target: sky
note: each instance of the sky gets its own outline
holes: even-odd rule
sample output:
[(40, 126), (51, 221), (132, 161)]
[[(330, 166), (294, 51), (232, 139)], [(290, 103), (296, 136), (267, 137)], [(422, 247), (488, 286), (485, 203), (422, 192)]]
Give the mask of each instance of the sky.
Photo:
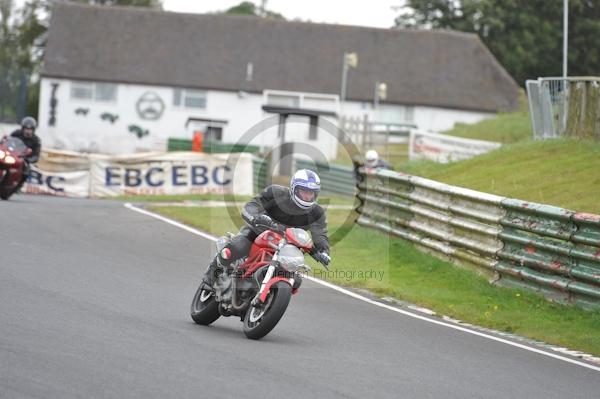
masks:
[[(393, 27), (395, 17), (399, 13), (396, 9), (404, 4), (405, 0), (267, 0), (267, 9), (281, 14), (287, 19), (291, 20), (298, 19), (305, 21), (385, 28)], [(206, 13), (224, 10), (240, 3), (245, 0), (163, 0), (163, 8), (167, 11), (194, 13)], [(27, 0), (14, 0), (17, 7), (22, 6)], [(260, 5), (261, 0), (252, 0), (255, 4)]]
[[(395, 16), (399, 13), (393, 9), (400, 6), (405, 2), (402, 0), (268, 0), (266, 9), (280, 13), (287, 19), (299, 19), (305, 21), (332, 23), (387, 28), (393, 27)], [(239, 3), (243, 0), (163, 0), (164, 9), (170, 11), (196, 13), (204, 13), (224, 10)], [(260, 5), (260, 0), (253, 0), (255, 4)]]

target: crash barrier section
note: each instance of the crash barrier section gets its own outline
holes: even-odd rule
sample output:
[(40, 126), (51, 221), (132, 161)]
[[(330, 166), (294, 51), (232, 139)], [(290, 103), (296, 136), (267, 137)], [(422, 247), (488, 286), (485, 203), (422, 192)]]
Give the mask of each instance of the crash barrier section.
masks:
[(418, 177), (390, 171), (367, 171), (360, 169), (357, 196), (359, 202), (357, 223), (414, 242), (418, 247), (452, 262), (473, 267), (496, 283), (536, 291), (557, 302), (576, 305), (590, 309), (600, 309), (600, 215), (578, 213), (562, 208), (512, 199), (461, 188)]
[(352, 197), (355, 195), (355, 181), (353, 168), (343, 166), (320, 162), (309, 161), (300, 159), (296, 159), (295, 162), (296, 166), (296, 170), (303, 169), (310, 169), (315, 171), (320, 176), (322, 193), (329, 195), (334, 195)]
[(60, 151), (48, 151), (44, 150), (38, 164), (33, 166), (31, 175), (24, 187), (25, 192), (35, 194), (44, 194), (73, 197), (107, 197), (128, 195), (202, 194), (206, 193), (252, 195), (253, 157), (248, 153), (231, 154), (209, 154), (193, 152), (161, 153), (149, 153), (114, 156), (95, 154), (84, 154)]
[(501, 143), (479, 140), (470, 139), (412, 129), (409, 138), (409, 160), (425, 159), (440, 163), (446, 163), (469, 159), (476, 156), (492, 151), (501, 147)]
[[(211, 154), (222, 153), (241, 153), (239, 152), (255, 153), (259, 151), (259, 147), (250, 145), (221, 143), (219, 142), (208, 140), (204, 140), (202, 148), (202, 152)], [(169, 152), (180, 151), (192, 151), (193, 145), (193, 140), (189, 139), (169, 138), (167, 145)]]

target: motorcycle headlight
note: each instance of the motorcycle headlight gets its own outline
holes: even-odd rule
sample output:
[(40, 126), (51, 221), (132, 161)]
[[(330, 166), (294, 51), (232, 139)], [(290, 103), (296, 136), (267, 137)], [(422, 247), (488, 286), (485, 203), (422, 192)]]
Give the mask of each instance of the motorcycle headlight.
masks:
[(16, 163), (16, 159), (14, 157), (10, 156), (6, 156), (4, 160), (5, 163), (10, 165)]
[(4, 158), (6, 154), (3, 150), (0, 150), (0, 160)]
[(291, 244), (287, 244), (280, 249), (278, 253), (278, 260), (282, 267), (286, 270), (290, 272), (295, 272), (304, 265), (304, 256), (301, 250)]

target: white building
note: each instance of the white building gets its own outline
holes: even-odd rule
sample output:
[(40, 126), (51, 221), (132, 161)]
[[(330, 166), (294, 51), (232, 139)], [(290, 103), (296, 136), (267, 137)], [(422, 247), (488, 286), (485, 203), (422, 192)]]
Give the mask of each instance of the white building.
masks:
[[(368, 116), (371, 121), (415, 124), (420, 129), (438, 131), (450, 128), (457, 122), (473, 123), (502, 110), (515, 109), (518, 103), (518, 87), (476, 36), (452, 32), (405, 31), (282, 21), (239, 16), (181, 14), (133, 8), (84, 6), (59, 3), (53, 8), (42, 78), (39, 115), (41, 136), (46, 147), (79, 151), (122, 153), (165, 149), (168, 138), (192, 138), (193, 132), (202, 131), (206, 137), (225, 143), (248, 143), (269, 147), (281, 140), (277, 125), (256, 125), (270, 116), (277, 123), (279, 115), (289, 115), (284, 141), (303, 142), (319, 148), (328, 159), (336, 155), (336, 139), (323, 128), (340, 115)], [(344, 52), (357, 52), (359, 66), (348, 71), (347, 101), (340, 108), (339, 95)], [(373, 104), (375, 82), (387, 82), (387, 97), (375, 110)]]

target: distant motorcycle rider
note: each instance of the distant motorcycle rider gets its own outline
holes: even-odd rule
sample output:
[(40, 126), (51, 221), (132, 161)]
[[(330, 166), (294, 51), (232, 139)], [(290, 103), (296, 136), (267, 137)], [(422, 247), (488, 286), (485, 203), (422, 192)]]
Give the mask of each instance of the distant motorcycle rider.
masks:
[(212, 289), (214, 278), (225, 268), (248, 255), (251, 245), (259, 234), (270, 229), (279, 230), (285, 227), (299, 227), (310, 231), (314, 244), (314, 248), (311, 256), (326, 266), (330, 262), (328, 237), (325, 211), (317, 203), (317, 199), (320, 189), (320, 179), (315, 172), (304, 169), (296, 172), (292, 178), (289, 187), (278, 185), (270, 185), (245, 205), (242, 211), (242, 216), (247, 224), (240, 231), (215, 257), (204, 274), (203, 281), (207, 289)]
[(370, 150), (366, 152), (365, 157), (364, 165), (366, 168), (377, 169), (385, 169), (390, 170), (392, 168), (388, 162), (381, 158), (380, 158), (378, 153), (374, 150)]
[(31, 166), (29, 165), (36, 163), (39, 159), (41, 148), (41, 140), (35, 133), (37, 126), (36, 120), (30, 116), (26, 116), (21, 122), (20, 128), (11, 133), (11, 136), (19, 139), (31, 150), (30, 154), (24, 157), (24, 162), (22, 178), (14, 191), (17, 192), (29, 177), (31, 172)]
[(357, 184), (362, 182), (364, 178), (359, 172), (359, 169), (363, 167), (367, 170), (394, 170), (389, 163), (383, 159), (379, 157), (377, 151), (371, 149), (367, 151), (364, 157), (364, 161), (357, 158), (353, 159), (354, 169), (354, 174)]

